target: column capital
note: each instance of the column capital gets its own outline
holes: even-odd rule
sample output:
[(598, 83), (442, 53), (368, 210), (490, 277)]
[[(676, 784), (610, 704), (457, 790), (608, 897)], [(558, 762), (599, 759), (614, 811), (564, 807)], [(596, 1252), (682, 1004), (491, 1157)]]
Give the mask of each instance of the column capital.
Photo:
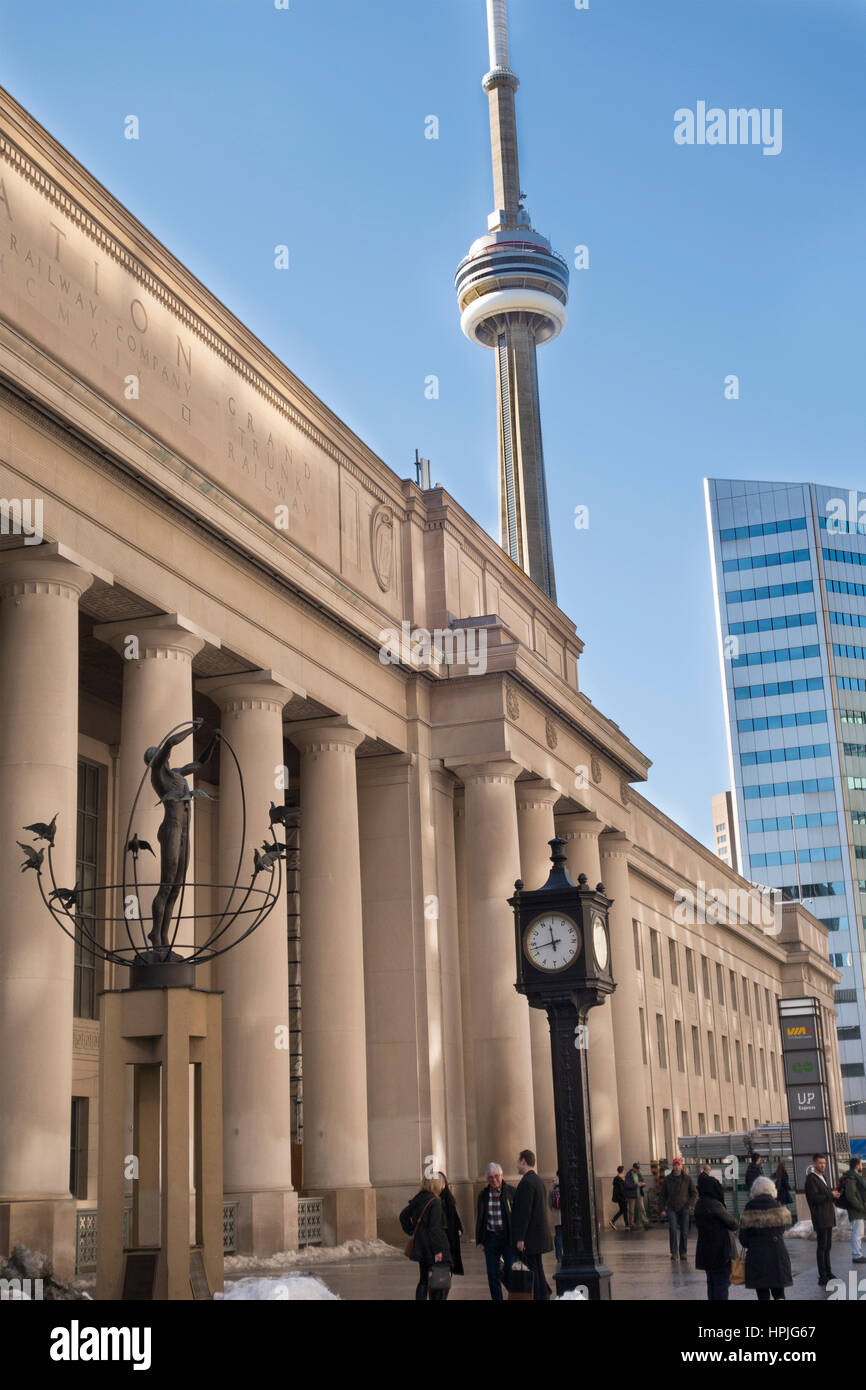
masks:
[(604, 830), (605, 823), (590, 812), (584, 813), (570, 813), (556, 817), (556, 825), (557, 833), (566, 840), (573, 839), (577, 840), (586, 839), (597, 840)]
[(0, 598), (28, 594), (52, 594), (58, 597), (77, 599), (90, 588), (95, 577), (112, 586), (114, 580), (110, 573), (91, 563), (67, 547), (58, 543), (50, 543), (32, 547), (23, 546), (0, 552)]
[(279, 674), (270, 670), (258, 670), (230, 675), (207, 678), (195, 682), (196, 690), (209, 696), (219, 707), (223, 713), (235, 713), (250, 710), (270, 709), (281, 713), (286, 704), (297, 694), (306, 699), (306, 692)]
[(528, 779), (516, 782), (515, 787), (518, 810), (539, 809), (546, 809), (554, 806), (562, 797), (562, 791), (550, 779)]
[(140, 657), (192, 660), (207, 644), (219, 648), (221, 644), (218, 638), (181, 615), (176, 613), (151, 616), (95, 626), (93, 636), (113, 647), (118, 654), (123, 655), (126, 641), (130, 636), (138, 639)]
[(374, 737), (369, 731), (353, 726), (344, 715), (316, 720), (306, 721), (288, 726), (285, 733), (300, 753), (333, 752), (349, 752), (354, 753), (367, 736)]
[(603, 832), (599, 839), (599, 849), (601, 856), (609, 858), (627, 858), (628, 853), (632, 846), (632, 841), (625, 833), (617, 830)]
[(456, 759), (445, 759), (445, 766), (457, 776), (465, 787), (469, 785), (500, 784), (506, 783), (514, 784), (522, 769), (521, 764), (500, 755), (495, 758), (474, 762), (461, 762)]

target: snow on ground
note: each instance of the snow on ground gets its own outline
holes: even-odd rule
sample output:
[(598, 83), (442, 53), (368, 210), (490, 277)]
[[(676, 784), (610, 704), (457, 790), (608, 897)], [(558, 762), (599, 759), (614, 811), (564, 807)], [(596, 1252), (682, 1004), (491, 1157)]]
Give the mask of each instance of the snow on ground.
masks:
[(262, 1278), (248, 1277), (227, 1284), (224, 1293), (214, 1293), (214, 1299), (224, 1301), (339, 1301), (338, 1295), (329, 1290), (321, 1280), (305, 1275), (289, 1275), (273, 1278)]
[(267, 1270), (282, 1271), (289, 1267), (293, 1267), (368, 1258), (397, 1257), (403, 1255), (403, 1251), (383, 1241), (377, 1240), (351, 1240), (338, 1247), (314, 1246), (295, 1251), (279, 1253), (269, 1257), (255, 1256), (226, 1256), (224, 1266), (226, 1275), (238, 1274), (245, 1270)]
[[(802, 1220), (793, 1225), (787, 1234), (788, 1238), (815, 1239), (815, 1232), (811, 1220)], [(837, 1209), (836, 1229), (837, 1237), (841, 1236), (847, 1238), (850, 1234), (850, 1221), (846, 1212)]]

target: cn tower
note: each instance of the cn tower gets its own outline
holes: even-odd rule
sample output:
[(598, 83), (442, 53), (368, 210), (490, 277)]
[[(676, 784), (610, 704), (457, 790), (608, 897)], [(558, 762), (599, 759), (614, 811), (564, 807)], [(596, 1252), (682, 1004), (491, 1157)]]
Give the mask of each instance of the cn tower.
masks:
[(494, 350), (496, 356), (498, 407), (500, 545), (552, 600), (556, 596), (542, 443), (536, 347), (557, 337), (566, 324), (569, 275), (567, 263), (553, 252), (549, 241), (534, 229), (523, 203), (519, 173), (515, 95), (520, 81), (509, 65), (506, 0), (486, 0), (490, 67), (482, 83), (489, 100), (495, 211), (488, 218), (488, 232), (473, 243), (455, 276), (462, 330), (470, 340)]

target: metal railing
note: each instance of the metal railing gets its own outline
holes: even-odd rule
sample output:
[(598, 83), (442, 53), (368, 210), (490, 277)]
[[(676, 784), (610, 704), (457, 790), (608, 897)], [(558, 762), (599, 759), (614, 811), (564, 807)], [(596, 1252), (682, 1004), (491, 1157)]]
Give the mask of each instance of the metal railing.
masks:
[[(97, 1264), (98, 1225), (98, 1211), (94, 1209), (76, 1211), (75, 1274), (86, 1273), (95, 1269)], [(238, 1203), (226, 1201), (223, 1205), (223, 1252), (227, 1255), (236, 1253), (237, 1244), (237, 1219)], [(124, 1249), (129, 1247), (131, 1216), (131, 1207), (126, 1207), (123, 1212), (122, 1235)], [(320, 1238), (318, 1242), (310, 1240), (307, 1244), (322, 1243)], [(321, 1210), (319, 1220), (319, 1232), (321, 1232)]]
[(322, 1199), (299, 1197), (298, 1202), (298, 1247), (321, 1245), (323, 1243), (322, 1236)]

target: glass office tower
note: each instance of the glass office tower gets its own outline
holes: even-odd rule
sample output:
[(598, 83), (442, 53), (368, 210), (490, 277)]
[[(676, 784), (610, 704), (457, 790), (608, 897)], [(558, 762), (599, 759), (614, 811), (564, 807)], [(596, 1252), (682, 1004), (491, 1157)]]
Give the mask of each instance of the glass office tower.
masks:
[(866, 1136), (866, 699), (866, 497), (858, 494), (821, 485), (706, 479), (705, 492), (731, 774), (742, 873), (748, 880), (780, 889), (828, 924), (830, 960), (843, 976), (835, 996), (849, 1135)]

